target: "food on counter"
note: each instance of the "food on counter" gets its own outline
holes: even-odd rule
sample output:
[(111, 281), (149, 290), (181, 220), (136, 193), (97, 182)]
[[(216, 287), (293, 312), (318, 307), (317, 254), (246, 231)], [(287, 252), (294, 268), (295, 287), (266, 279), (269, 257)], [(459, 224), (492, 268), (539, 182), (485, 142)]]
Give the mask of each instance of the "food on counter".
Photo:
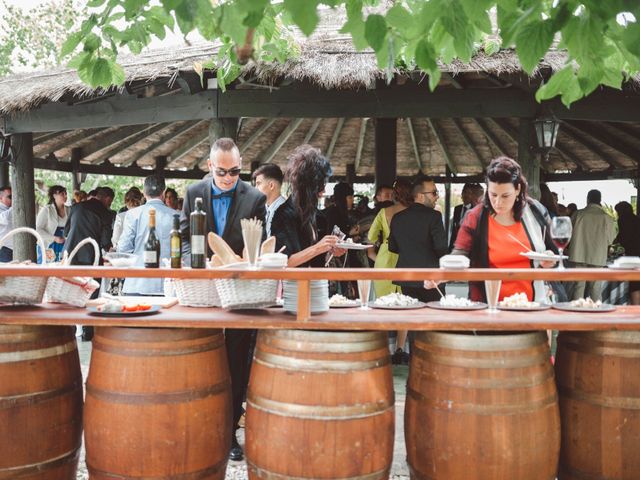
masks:
[(97, 311), (105, 313), (113, 313), (132, 312), (145, 311), (150, 310), (152, 306), (149, 304), (126, 304), (115, 301), (109, 301), (104, 304), (97, 307)]
[(445, 296), (440, 298), (439, 305), (450, 307), (468, 307), (476, 305), (476, 302), (475, 302), (463, 297), (458, 297), (453, 294), (448, 294)]
[(535, 308), (540, 306), (540, 302), (535, 302), (529, 301), (527, 296), (524, 292), (520, 292), (504, 298), (503, 300), (499, 302), (499, 307), (512, 308)]
[(361, 304), (359, 300), (351, 300), (344, 296), (339, 294), (334, 294), (329, 300), (329, 306), (353, 306)]
[(597, 309), (602, 308), (603, 304), (600, 300), (594, 301), (589, 297), (585, 297), (587, 298), (582, 298), (571, 301), (570, 303), (572, 307), (584, 308), (593, 309)]
[(417, 299), (398, 293), (392, 293), (387, 295), (380, 297), (375, 300), (374, 305), (378, 306), (387, 307), (405, 307), (418, 305), (420, 303)]

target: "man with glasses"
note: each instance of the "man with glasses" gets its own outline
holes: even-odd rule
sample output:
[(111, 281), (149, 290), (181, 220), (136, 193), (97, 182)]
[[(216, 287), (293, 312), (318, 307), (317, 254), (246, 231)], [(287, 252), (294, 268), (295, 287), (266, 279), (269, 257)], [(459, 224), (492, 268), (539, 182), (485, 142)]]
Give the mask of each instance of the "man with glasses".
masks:
[[(183, 238), (183, 259), (189, 259), (190, 249), (189, 242), (190, 238), (189, 223), (190, 214), (195, 208), (195, 198), (203, 198), (203, 208), (206, 213), (207, 231), (212, 231), (221, 236), (238, 255), (242, 255), (243, 243), (240, 219), (256, 217), (264, 222), (265, 216), (265, 196), (255, 188), (238, 179), (241, 169), (241, 158), (238, 147), (231, 138), (220, 138), (212, 145), (208, 165), (211, 175), (188, 187), (185, 195), (181, 220), (181, 227)], [(232, 438), (232, 447), (228, 457), (232, 460), (243, 460), (243, 451), (237, 440), (236, 431), (243, 412), (242, 405), (248, 381), (252, 341), (255, 330), (225, 329), (225, 341), (232, 385), (233, 423), (234, 434)], [(208, 257), (212, 253), (208, 249)]]
[[(397, 268), (438, 268), (440, 257), (447, 253), (447, 237), (443, 225), (441, 212), (434, 210), (439, 194), (433, 179), (425, 178), (416, 182), (413, 187), (414, 203), (406, 209), (395, 214), (390, 224), (389, 251), (398, 254)], [(405, 282), (395, 281), (394, 284), (401, 285), (402, 293), (424, 302), (438, 300), (440, 296), (436, 289), (424, 290), (422, 281)]]
[[(12, 191), (10, 186), (0, 186), (0, 238), (4, 237), (13, 228), (12, 217)], [(5, 241), (0, 249), (0, 261), (5, 263), (13, 261), (12, 239), (10, 238)]]

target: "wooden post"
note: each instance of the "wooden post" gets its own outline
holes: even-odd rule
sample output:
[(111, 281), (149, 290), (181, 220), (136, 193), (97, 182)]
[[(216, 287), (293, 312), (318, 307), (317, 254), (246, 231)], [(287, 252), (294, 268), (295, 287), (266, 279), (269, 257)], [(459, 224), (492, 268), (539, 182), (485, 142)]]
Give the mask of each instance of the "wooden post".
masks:
[(445, 184), (445, 202), (444, 221), (445, 231), (448, 235), (450, 229), (451, 209), (451, 171), (448, 165), (446, 167), (446, 176), (447, 180)]
[(237, 137), (239, 121), (239, 118), (218, 118), (210, 120), (209, 131), (209, 139), (211, 143), (215, 142), (219, 138), (227, 137), (237, 141)]
[(162, 176), (163, 176), (164, 172), (167, 162), (167, 156), (163, 155), (159, 156), (155, 156), (154, 158), (155, 162), (155, 174)]
[(396, 153), (397, 141), (397, 118), (378, 118), (375, 122), (375, 177), (376, 187), (382, 184), (392, 185), (396, 177), (396, 169), (397, 157)]
[[(36, 208), (35, 204), (34, 183), (33, 148), (33, 133), (13, 134), (12, 143), (17, 155), (15, 159), (12, 181), (12, 214), (13, 228), (22, 227), (28, 227), (35, 228)], [(28, 234), (19, 234), (13, 238), (13, 252), (14, 260), (22, 261), (27, 260), (36, 261), (35, 246), (35, 238)]]
[(539, 199), (540, 195), (540, 156), (536, 153), (534, 133), (533, 119), (529, 118), (520, 118), (518, 142), (518, 161), (522, 168), (524, 176), (527, 180), (529, 188), (529, 195), (534, 198)]
[(10, 185), (9, 165), (9, 161), (4, 161), (0, 162), (0, 186)]
[(635, 180), (636, 192), (636, 214), (640, 213), (640, 162), (638, 165), (636, 181)]
[(73, 184), (73, 188), (74, 192), (81, 189), (82, 182), (80, 168), (80, 160), (82, 157), (82, 148), (72, 148), (71, 153), (72, 180)]
[(356, 173), (355, 164), (351, 163), (350, 163), (346, 165), (346, 182), (352, 186), (356, 179)]

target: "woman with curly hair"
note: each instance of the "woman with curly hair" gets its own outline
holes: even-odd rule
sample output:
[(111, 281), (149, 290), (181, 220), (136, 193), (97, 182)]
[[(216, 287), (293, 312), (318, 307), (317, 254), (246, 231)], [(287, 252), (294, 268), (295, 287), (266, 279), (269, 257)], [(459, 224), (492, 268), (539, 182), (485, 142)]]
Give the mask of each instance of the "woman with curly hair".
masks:
[(296, 148), (289, 157), (286, 178), (289, 184), (290, 196), (277, 210), (273, 217), (271, 229), (276, 238), (276, 250), (285, 247), (284, 253), (289, 254), (288, 267), (309, 266), (322, 267), (324, 263), (324, 254), (331, 251), (337, 256), (343, 255), (346, 251), (335, 247), (339, 239), (334, 235), (328, 235), (326, 221), (318, 209), (318, 200), (324, 193), (325, 187), (332, 171), (328, 161), (317, 148), (305, 144)]

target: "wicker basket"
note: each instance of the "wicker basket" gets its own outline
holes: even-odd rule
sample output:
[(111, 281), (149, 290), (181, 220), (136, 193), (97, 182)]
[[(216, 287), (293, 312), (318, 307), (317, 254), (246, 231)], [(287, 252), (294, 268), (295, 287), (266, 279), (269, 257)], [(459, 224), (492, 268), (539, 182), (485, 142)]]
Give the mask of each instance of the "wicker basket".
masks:
[[(62, 303), (84, 308), (94, 291), (100, 287), (100, 284), (90, 277), (51, 277), (48, 282), (46, 290), (47, 301), (54, 303)], [(100, 252), (98, 244), (91, 238), (85, 238), (73, 249), (69, 256), (65, 256), (62, 262), (62, 266), (68, 266), (73, 258), (82, 247), (88, 243), (92, 245), (94, 249), (94, 266), (98, 265)]]
[(195, 307), (221, 307), (220, 300), (214, 279), (184, 279), (176, 278), (171, 280), (175, 289), (175, 294), (180, 305)]
[[(240, 309), (263, 308), (276, 304), (278, 280), (265, 279), (253, 280), (229, 279), (215, 279), (216, 285), (220, 299), (221, 305), (224, 309)], [(247, 266), (247, 264), (233, 264), (226, 266), (230, 268), (242, 268)]]
[[(47, 285), (48, 277), (32, 277), (9, 276), (0, 278), (0, 303), (22, 304), (31, 305), (41, 303)], [(20, 227), (9, 232), (0, 239), (0, 247), (9, 238), (18, 233), (29, 233), (35, 237), (42, 252), (43, 264), (46, 264), (46, 251), (43, 239), (36, 230), (26, 227)], [(30, 265), (23, 265), (24, 268), (30, 268)]]

